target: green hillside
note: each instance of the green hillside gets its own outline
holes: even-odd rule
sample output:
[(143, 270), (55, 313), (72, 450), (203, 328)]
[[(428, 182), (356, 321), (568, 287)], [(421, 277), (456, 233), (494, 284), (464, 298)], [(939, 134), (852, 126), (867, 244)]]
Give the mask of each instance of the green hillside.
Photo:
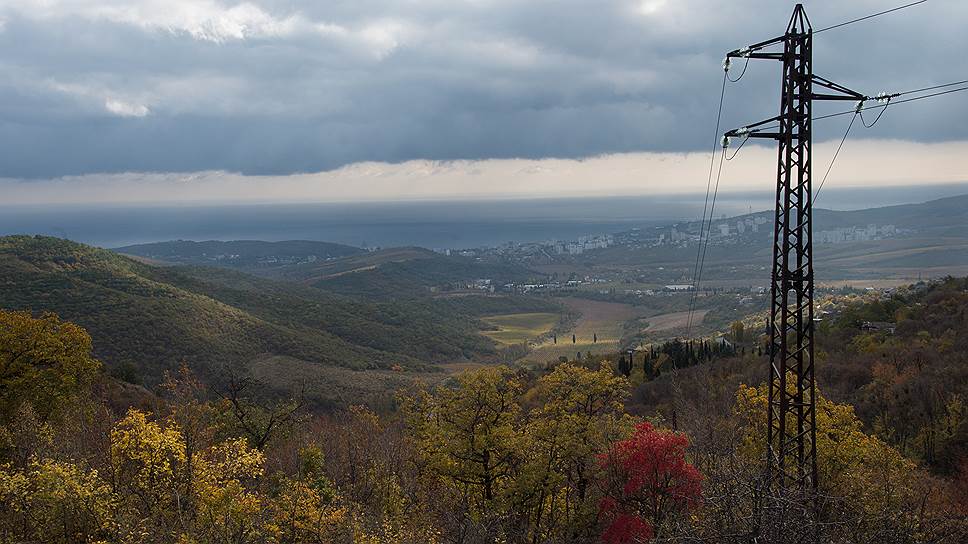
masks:
[[(546, 308), (548, 304), (516, 300), (458, 301), (425, 299), (404, 304), (366, 302), (290, 282), (280, 282), (225, 269), (175, 266), (156, 267), (104, 250), (50, 237), (15, 236), (0, 238), (0, 307), (7, 309), (28, 309), (35, 312), (52, 311), (85, 327), (93, 337), (97, 357), (135, 381), (156, 382), (164, 371), (185, 361), (203, 373), (215, 372), (224, 365), (247, 369), (251, 363), (278, 356), (313, 364), (320, 368), (373, 369), (399, 367), (421, 370), (432, 369), (429, 364), (494, 354), (494, 344), (479, 333), (483, 325), (475, 316), (486, 309), (496, 313), (512, 310)], [(263, 364), (260, 372), (271, 376)]]
[(518, 265), (501, 263), (481, 262), (471, 258), (456, 256), (446, 256), (418, 248), (396, 248), (358, 256), (327, 263), (313, 269), (298, 270), (299, 276), (291, 273), (287, 277), (330, 291), (376, 299), (394, 299), (422, 297), (432, 292), (436, 293), (459, 290), (468, 283), (486, 279), (498, 288), (508, 282), (524, 282), (542, 275)]
[(296, 240), (272, 242), (249, 240), (225, 241), (193, 241), (177, 240), (163, 242), (134, 245), (116, 248), (117, 252), (169, 263), (217, 266), (260, 272), (268, 272), (278, 267), (295, 264), (306, 264), (335, 259), (365, 253), (362, 249), (346, 245), (324, 242)]
[[(436, 294), (458, 291), (479, 279), (490, 279), (497, 288), (508, 282), (522, 282), (543, 276), (520, 266), (480, 261), (462, 256), (447, 256), (419, 247), (392, 248), (369, 252), (357, 248), (320, 242), (289, 241), (285, 242), (258, 242), (254, 241), (208, 242), (173, 241), (117, 248), (118, 252), (145, 258), (150, 262), (210, 266), (237, 270), (270, 278), (285, 280), (319, 288), (328, 292), (366, 298), (378, 302), (401, 300), (425, 299)], [(468, 308), (475, 314), (488, 313), (487, 302), (479, 308)], [(474, 297), (469, 301), (471, 306), (482, 297)]]

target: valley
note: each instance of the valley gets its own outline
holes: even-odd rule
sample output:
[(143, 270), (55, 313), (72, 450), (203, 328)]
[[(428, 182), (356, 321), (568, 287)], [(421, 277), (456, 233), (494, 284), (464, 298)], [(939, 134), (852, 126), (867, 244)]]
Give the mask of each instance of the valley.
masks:
[[(704, 265), (703, 282), (690, 320), (691, 284), (697, 249), (696, 223), (682, 223), (583, 239), (580, 253), (561, 250), (565, 245), (510, 245), (445, 252), (409, 247), (368, 250), (337, 244), (306, 241), (165, 242), (122, 247), (113, 252), (53, 238), (17, 236), (0, 239), (0, 307), (52, 312), (85, 326), (95, 339), (96, 353), (116, 376), (137, 384), (157, 384), (166, 372), (185, 362), (207, 377), (230, 371), (252, 373), (282, 395), (299, 386), (316, 406), (333, 408), (357, 401), (385, 405), (395, 389), (419, 381), (437, 381), (461, 370), (504, 362), (539, 367), (559, 360), (621, 352), (689, 334), (714, 337), (767, 308), (769, 232), (718, 228), (715, 221)], [(968, 273), (968, 232), (963, 227), (965, 196), (887, 209), (819, 213), (820, 229), (846, 229), (863, 222), (895, 221), (890, 237), (817, 245), (819, 293), (884, 291), (924, 278)], [(763, 213), (721, 220), (722, 225), (760, 224)], [(926, 241), (926, 232), (946, 234)]]

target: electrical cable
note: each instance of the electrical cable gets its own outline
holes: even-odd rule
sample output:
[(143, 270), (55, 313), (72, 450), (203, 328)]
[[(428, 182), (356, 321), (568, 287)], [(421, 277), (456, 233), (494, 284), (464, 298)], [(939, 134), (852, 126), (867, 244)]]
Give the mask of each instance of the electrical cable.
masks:
[(727, 78), (730, 82), (735, 83), (741, 80), (745, 74), (749, 66), (750, 62), (750, 58), (747, 54), (745, 64), (741, 73), (736, 79), (728, 78), (728, 70), (727, 73)]
[(857, 110), (851, 120), (840, 143), (835, 152), (818, 188), (812, 198), (812, 202), (814, 205), (842, 149), (855, 121), (860, 114), (860, 110)]
[[(891, 105), (896, 105), (934, 97), (964, 91), (968, 91), (968, 86), (947, 90), (916, 97), (899, 100), (891, 99)], [(855, 113), (857, 109), (853, 109), (835, 113), (812, 117), (812, 121), (824, 120), (841, 116)], [(906, 91), (902, 93), (896, 93), (896, 96), (901, 96), (930, 89), (942, 88), (963, 83), (968, 83), (968, 79), (964, 82), (957, 82), (949, 84), (941, 85), (913, 91)], [(755, 133), (779, 128), (778, 124), (762, 127), (758, 127), (749, 131)], [(882, 104), (862, 107), (860, 111), (866, 111), (872, 109), (883, 108)]]
[[(863, 117), (863, 111), (868, 108), (860, 107), (855, 110), (847, 129), (827, 169), (817, 190), (813, 196), (812, 202), (815, 204), (818, 197), (845, 142), (856, 119), (860, 116), (862, 124), (867, 128), (872, 128), (877, 123), (888, 107), (892, 102), (890, 97), (887, 102), (882, 108), (873, 122), (868, 125)], [(914, 90), (897, 93), (896, 96), (901, 96), (909, 94), (913, 94), (930, 90), (945, 88), (965, 83), (968, 83), (968, 79), (964, 81), (932, 86)], [(896, 102), (894, 103), (901, 103), (948, 93), (946, 92), (932, 94)], [(958, 89), (950, 91), (955, 93)], [(872, 106), (873, 109), (880, 106)]]
[[(947, 90), (916, 97), (892, 101), (892, 104), (896, 105), (934, 97), (968, 90), (968, 86), (954, 89), (949, 89)], [(849, 110), (836, 113), (819, 116), (813, 118), (814, 121), (832, 118), (854, 113), (855, 110)], [(882, 107), (879, 105), (863, 107), (862, 111)]]
[(837, 24), (813, 31), (813, 34), (816, 34), (858, 22), (873, 18), (878, 16), (887, 14), (927, 2), (927, 0), (919, 0), (914, 2), (887, 10)]
[(875, 119), (872, 123), (868, 124), (867, 123), (863, 116), (863, 108), (860, 108), (855, 112), (859, 115), (864, 126), (869, 129), (874, 127), (891, 103), (891, 99), (889, 97), (886, 102), (880, 111)]
[[(726, 156), (726, 149), (724, 146), (720, 157), (719, 166), (710, 210), (705, 243), (700, 243), (702, 250), (702, 257), (700, 261), (693, 294), (693, 302), (689, 317), (689, 324), (691, 327), (691, 320), (699, 290), (701, 282), (705, 258), (711, 235), (711, 226), (712, 222), (723, 168), (724, 160)], [(688, 327), (687, 329), (687, 338), (688, 336)]]
[(926, 91), (949, 87), (959, 85), (968, 84), (968, 79), (960, 81), (927, 87), (896, 93), (896, 96), (902, 96), (904, 95), (918, 93)]
[(732, 161), (742, 148), (750, 139), (751, 138), (747, 135), (742, 141), (740, 144), (734, 151), (731, 155), (725, 158), (726, 161)]
[[(957, 85), (968, 83), (968, 79), (961, 81), (932, 86), (896, 93), (887, 99), (887, 103), (882, 105), (862, 106), (853, 110), (846, 111), (814, 117), (813, 121), (828, 119), (849, 114), (853, 115), (846, 131), (827, 169), (817, 190), (813, 196), (813, 202), (817, 199), (842, 149), (855, 121), (859, 116), (865, 128), (871, 128), (875, 126), (888, 107), (888, 106), (910, 102), (968, 90), (968, 86), (952, 89), (947, 88)], [(868, 124), (863, 117), (863, 112), (872, 109), (881, 109), (872, 123)], [(946, 89), (946, 90), (920, 96), (898, 100), (893, 98), (938, 89)], [(773, 125), (754, 129), (749, 132), (758, 132), (776, 129), (780, 125)], [(739, 150), (738, 148), (727, 160), (731, 160)], [(740, 146), (744, 145), (746, 140)]]
[[(702, 234), (706, 218), (706, 214), (708, 207), (711, 182), (712, 182), (712, 173), (715, 160), (716, 148), (719, 142), (722, 114), (725, 97), (726, 85), (728, 79), (728, 69), (724, 66), (723, 82), (722, 83), (714, 139), (710, 162), (703, 213), (700, 226), (700, 247), (702, 240)], [(693, 282), (695, 281), (698, 271), (700, 256), (698, 248), (694, 269)], [(691, 326), (691, 322), (693, 307), (691, 302), (687, 322), (687, 336)]]

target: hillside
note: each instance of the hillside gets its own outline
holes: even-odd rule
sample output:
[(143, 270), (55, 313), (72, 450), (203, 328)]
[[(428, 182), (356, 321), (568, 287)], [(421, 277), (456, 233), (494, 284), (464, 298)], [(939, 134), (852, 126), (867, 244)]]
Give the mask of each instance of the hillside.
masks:
[(417, 248), (404, 248), (381, 251), (373, 254), (353, 257), (325, 264), (312, 270), (300, 271), (306, 273), (300, 281), (320, 288), (342, 293), (377, 299), (410, 298), (424, 296), (430, 292), (443, 292), (459, 290), (479, 280), (489, 280), (490, 284), (498, 288), (508, 282), (524, 282), (542, 275), (518, 265), (477, 261), (471, 258), (456, 256), (446, 256)]
[(968, 194), (918, 203), (849, 211), (835, 211), (823, 209), (816, 209), (815, 214), (818, 229), (823, 229), (872, 224), (893, 224), (901, 228), (917, 230), (922, 233), (931, 232), (939, 236), (968, 235)]
[[(832, 305), (817, 331), (817, 387), (830, 399), (851, 404), (867, 430), (938, 473), (955, 474), (968, 454), (968, 422), (962, 405), (968, 393), (968, 337), (960, 333), (968, 328), (968, 278), (949, 278), (900, 288), (887, 295), (846, 295)], [(670, 418), (676, 410), (681, 415), (707, 413), (712, 405), (721, 414), (733, 399), (731, 394), (741, 383), (752, 384), (764, 382), (768, 367), (767, 336), (747, 331), (741, 340), (731, 337), (740, 353), (679, 369), (653, 380), (641, 379), (630, 403), (630, 410), (642, 414), (659, 412)]]
[[(814, 208), (814, 230), (819, 231), (856, 226), (879, 225), (891, 224), (899, 228), (924, 233), (930, 232), (939, 236), (968, 235), (968, 195), (961, 195), (922, 202), (856, 210), (833, 210), (821, 207)], [(765, 210), (760, 212), (725, 219), (732, 224), (741, 219), (763, 217), (770, 223), (773, 219), (774, 210)], [(759, 230), (759, 238), (769, 239), (772, 235), (770, 227)], [(817, 202), (821, 205), (830, 203), (823, 200)], [(698, 223), (689, 223), (693, 227), (698, 228)]]
[(281, 266), (312, 263), (340, 258), (365, 253), (362, 249), (334, 243), (297, 240), (270, 242), (250, 240), (222, 241), (197, 241), (176, 240), (163, 242), (141, 244), (115, 248), (117, 252), (167, 263), (216, 266), (255, 271), (268, 271)]
[[(857, 280), (917, 281), (921, 277), (926, 278), (968, 274), (968, 194), (920, 203), (850, 211), (836, 211), (819, 208), (814, 211), (814, 250), (817, 279), (827, 284)], [(760, 284), (768, 283), (772, 250), (772, 210), (751, 214), (714, 220), (708, 245), (704, 252), (704, 282), (721, 286)], [(672, 227), (693, 237), (686, 243), (636, 242), (634, 233), (622, 233), (615, 235), (633, 242), (586, 253), (570, 260), (588, 268), (580, 273), (606, 275), (611, 271), (620, 270), (630, 276), (629, 269), (644, 282), (659, 284), (692, 281), (696, 257), (696, 240), (699, 230), (699, 222), (687, 222), (654, 229), (668, 237)], [(553, 268), (537, 266), (539, 270), (549, 271)], [(729, 235), (723, 235), (721, 229), (728, 229)]]
[(517, 265), (486, 262), (460, 256), (448, 256), (418, 247), (398, 247), (368, 252), (357, 248), (330, 243), (297, 241), (279, 242), (237, 241), (233, 242), (205, 242), (172, 241), (117, 248), (118, 252), (145, 258), (150, 262), (210, 266), (238, 270), (270, 278), (286, 280), (336, 293), (367, 298), (376, 301), (425, 298), (432, 294), (459, 290), (481, 279), (489, 279), (496, 287), (508, 282), (522, 282), (541, 275)]
[[(164, 371), (185, 361), (204, 374), (216, 373), (224, 365), (246, 371), (256, 361), (265, 375), (264, 360), (279, 357), (301, 362), (304, 376), (307, 368), (387, 369), (397, 365), (416, 370), (432, 370), (432, 363), (493, 355), (494, 343), (478, 333), (482, 326), (467, 306), (447, 301), (400, 304), (367, 302), (292, 283), (275, 281), (228, 270), (199, 267), (151, 266), (111, 252), (60, 239), (45, 237), (16, 236), (0, 238), (0, 307), (7, 309), (28, 309), (35, 312), (52, 311), (85, 327), (92, 334), (97, 355), (114, 371), (136, 381), (157, 382)], [(528, 302), (493, 300), (481, 304), (499, 312), (509, 307), (528, 306)]]

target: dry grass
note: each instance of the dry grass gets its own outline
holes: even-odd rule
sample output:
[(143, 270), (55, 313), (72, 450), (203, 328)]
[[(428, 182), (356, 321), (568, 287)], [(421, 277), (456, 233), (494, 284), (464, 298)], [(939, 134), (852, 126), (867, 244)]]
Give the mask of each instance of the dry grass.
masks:
[(487, 323), (497, 328), (497, 330), (481, 332), (486, 336), (503, 345), (511, 345), (525, 343), (537, 338), (551, 331), (559, 321), (559, 315), (552, 313), (519, 313), (487, 317), (481, 319)]
[[(550, 339), (537, 346), (524, 358), (525, 362), (542, 363), (565, 356), (573, 359), (579, 351), (584, 354), (614, 351), (619, 348), (619, 343), (625, 332), (625, 323), (642, 316), (646, 309), (626, 304), (599, 301), (577, 298), (564, 298), (559, 300), (573, 312), (581, 314), (573, 328), (558, 335), (557, 345)], [(572, 334), (576, 336), (572, 343)]]
[[(648, 325), (645, 330), (648, 332), (661, 332), (673, 330), (686, 327), (689, 317), (689, 311), (684, 311), (657, 315), (648, 318)], [(701, 323), (705, 316), (710, 310), (695, 310), (693, 313), (693, 323)]]

